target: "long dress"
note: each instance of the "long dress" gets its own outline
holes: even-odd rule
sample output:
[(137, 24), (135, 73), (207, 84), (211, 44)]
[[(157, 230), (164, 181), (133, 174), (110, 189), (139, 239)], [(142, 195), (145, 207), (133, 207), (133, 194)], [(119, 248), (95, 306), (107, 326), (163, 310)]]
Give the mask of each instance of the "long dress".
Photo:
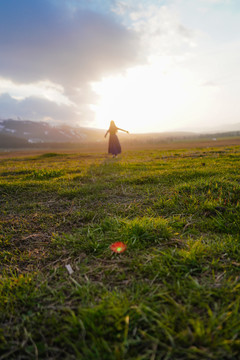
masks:
[(117, 155), (121, 153), (121, 146), (118, 138), (116, 134), (117, 130), (110, 130), (109, 142), (108, 149), (108, 153), (113, 155)]

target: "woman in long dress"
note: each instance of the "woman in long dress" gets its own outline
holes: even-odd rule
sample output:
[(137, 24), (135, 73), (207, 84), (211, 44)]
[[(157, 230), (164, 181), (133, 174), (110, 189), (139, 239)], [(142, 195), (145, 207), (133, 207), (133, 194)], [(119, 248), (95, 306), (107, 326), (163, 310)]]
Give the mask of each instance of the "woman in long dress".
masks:
[(111, 120), (109, 129), (107, 131), (105, 135), (105, 139), (107, 135), (109, 132), (109, 138), (108, 153), (113, 155), (113, 157), (114, 157), (121, 153), (121, 146), (118, 138), (116, 134), (118, 130), (128, 133), (129, 133), (128, 131), (118, 128), (113, 120)]

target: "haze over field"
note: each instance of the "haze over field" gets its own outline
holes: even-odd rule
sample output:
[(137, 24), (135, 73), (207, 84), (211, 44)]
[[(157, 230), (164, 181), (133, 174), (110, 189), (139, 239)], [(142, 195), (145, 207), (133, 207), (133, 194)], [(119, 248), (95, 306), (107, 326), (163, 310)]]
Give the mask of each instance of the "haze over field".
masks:
[(239, 121), (240, 115), (239, 99), (240, 85), (239, 59), (240, 55), (240, 4), (238, 0), (104, 0), (80, 0), (10, 0), (0, 3), (0, 118), (24, 119), (76, 126), (107, 128), (110, 120), (114, 119), (119, 126), (133, 132), (157, 132), (177, 130), (204, 130), (217, 127), (226, 129)]

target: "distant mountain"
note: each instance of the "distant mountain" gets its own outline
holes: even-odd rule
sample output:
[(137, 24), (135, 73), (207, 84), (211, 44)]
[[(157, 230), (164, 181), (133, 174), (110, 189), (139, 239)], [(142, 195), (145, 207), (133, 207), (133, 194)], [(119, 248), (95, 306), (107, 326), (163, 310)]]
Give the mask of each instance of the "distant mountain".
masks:
[(180, 131), (184, 131), (188, 130), (194, 132), (198, 134), (204, 134), (221, 133), (232, 132), (236, 131), (240, 131), (240, 123), (236, 123), (234, 124), (227, 124), (211, 127), (204, 128), (200, 127), (196, 127), (192, 128), (191, 127), (185, 128), (186, 127), (180, 128), (179, 129)]
[(20, 138), (10, 135), (6, 134), (2, 134), (0, 131), (0, 148), (28, 148), (32, 145), (25, 139)]
[(240, 131), (240, 123), (236, 123), (234, 124), (225, 125), (219, 126), (219, 128), (215, 131), (218, 132), (225, 132)]
[[(25, 120), (16, 120), (8, 119), (6, 120), (0, 120), (0, 134), (5, 135), (12, 136), (17, 138), (24, 139), (30, 144), (51, 143), (60, 143), (64, 142), (71, 143), (95, 142), (99, 139), (102, 139), (104, 134), (104, 130), (93, 129), (83, 128), (76, 128), (68, 126), (58, 126), (54, 127), (45, 122), (36, 122)], [(8, 138), (11, 140), (11, 137)]]
[[(67, 146), (72, 148), (81, 145), (79, 146), (87, 147), (93, 145), (105, 146), (107, 141), (104, 137), (106, 130), (100, 129), (80, 127), (60, 126), (52, 126), (45, 122), (37, 122), (26, 120), (16, 120), (8, 119), (6, 120), (0, 120), (0, 148), (47, 148), (48, 146), (61, 147), (63, 143)], [(119, 132), (119, 137), (121, 142), (132, 145), (151, 144), (158, 144), (169, 143), (177, 141), (204, 139), (214, 139), (215, 140), (222, 137), (240, 137), (240, 131), (236, 130), (229, 131), (215, 132), (209, 130), (209, 132), (198, 132), (200, 133), (185, 131), (160, 132), (162, 133), (128, 134)], [(238, 128), (237, 124), (235, 124), (237, 130)]]

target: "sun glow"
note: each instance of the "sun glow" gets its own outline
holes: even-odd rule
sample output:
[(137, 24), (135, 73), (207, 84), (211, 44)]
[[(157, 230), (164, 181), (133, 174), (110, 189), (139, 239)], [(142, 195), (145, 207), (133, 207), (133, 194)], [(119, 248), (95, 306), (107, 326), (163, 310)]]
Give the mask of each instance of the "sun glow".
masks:
[(101, 82), (92, 84), (92, 88), (99, 96), (99, 103), (91, 108), (95, 111), (96, 117), (96, 127), (107, 128), (111, 119), (115, 121), (118, 126), (132, 132), (141, 132), (164, 131), (169, 128), (171, 122), (175, 127), (179, 117), (179, 112), (183, 107), (190, 95), (189, 91), (191, 79), (189, 74), (184, 73), (177, 70), (166, 71), (158, 63), (148, 66), (143, 66), (134, 68), (127, 71), (125, 75), (114, 77), (104, 78)]

